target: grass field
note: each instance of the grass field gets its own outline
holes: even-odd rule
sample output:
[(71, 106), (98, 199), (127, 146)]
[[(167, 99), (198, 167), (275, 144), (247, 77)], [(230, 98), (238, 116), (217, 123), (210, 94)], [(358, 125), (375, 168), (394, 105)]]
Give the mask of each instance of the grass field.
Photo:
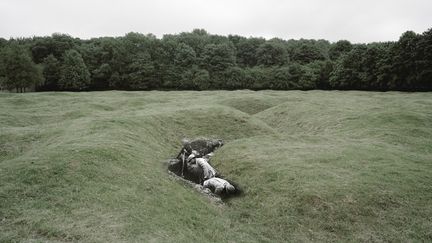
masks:
[[(0, 242), (132, 242), (229, 242), (388, 241), (399, 242), (432, 240), (432, 93), (307, 91), (287, 91), (141, 92), (127, 92), (0, 94)], [(214, 203), (194, 190), (168, 177), (163, 161), (177, 154), (183, 138), (208, 137), (225, 139), (225, 146), (217, 151), (213, 163), (224, 175), (243, 186), (245, 193), (243, 197), (234, 198), (221, 205)]]

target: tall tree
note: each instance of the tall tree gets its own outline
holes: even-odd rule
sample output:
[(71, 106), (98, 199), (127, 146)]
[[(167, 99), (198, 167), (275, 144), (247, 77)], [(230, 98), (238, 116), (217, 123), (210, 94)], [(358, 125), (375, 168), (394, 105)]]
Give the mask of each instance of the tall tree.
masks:
[(69, 90), (76, 91), (85, 90), (89, 87), (90, 83), (90, 74), (88, 70), (80, 53), (73, 49), (72, 50), (66, 51), (63, 58), (64, 59), (62, 67), (61, 72), (59, 83), (59, 87), (64, 90)]
[(330, 59), (334, 61), (338, 59), (341, 55), (348, 53), (352, 48), (353, 47), (351, 43), (349, 41), (345, 40), (340, 40), (335, 43), (330, 47), (329, 54)]
[(416, 67), (417, 65), (417, 89), (431, 91), (432, 89), (432, 28), (420, 35), (420, 39), (417, 44)]
[(136, 90), (145, 89), (149, 89), (157, 87), (154, 82), (154, 67), (149, 53), (145, 52), (141, 52), (133, 58), (132, 63), (130, 63), (128, 67), (129, 69), (129, 88)]
[(31, 87), (43, 82), (43, 78), (42, 71), (41, 67), (35, 64), (32, 60), (29, 52), (27, 48), (18, 44), (14, 43), (2, 49), (0, 56), (0, 75), (2, 82), (2, 87), (9, 90), (14, 89), (18, 92), (25, 92), (27, 88)]
[(396, 74), (392, 83), (391, 82), (391, 87), (396, 89), (409, 90), (415, 90), (417, 75), (417, 64), (416, 62), (418, 50), (417, 49), (420, 36), (412, 31), (408, 31), (403, 33), (398, 42), (394, 45), (393, 53), (394, 55), (393, 64), (393, 72)]
[(203, 61), (202, 65), (210, 72), (216, 72), (223, 71), (226, 69), (235, 65), (235, 56), (234, 47), (226, 42), (221, 44), (210, 44), (206, 46), (203, 55)]
[(272, 41), (269, 41), (264, 43), (259, 46), (256, 53), (257, 59), (259, 65), (268, 66), (280, 66), (286, 64), (288, 61), (288, 57), (286, 48), (280, 43)]
[(335, 64), (334, 69), (331, 75), (329, 82), (332, 88), (337, 89), (357, 89), (361, 87), (363, 75), (362, 74), (363, 69), (362, 60), (367, 49), (366, 45), (357, 45), (348, 53), (337, 60)]
[(261, 38), (243, 38), (245, 39), (240, 39), (237, 45), (237, 63), (241, 66), (245, 66), (252, 67), (257, 65), (258, 64), (257, 53), (258, 48), (265, 42), (265, 39)]
[(58, 83), (60, 79), (60, 69), (61, 65), (59, 61), (53, 56), (55, 55), (50, 54), (44, 59), (43, 64), (43, 74), (45, 78), (45, 81), (41, 88), (43, 90), (58, 90)]
[(8, 44), (8, 41), (5, 39), (0, 37), (0, 49)]
[(189, 68), (196, 64), (197, 60), (196, 54), (193, 48), (188, 45), (184, 43), (180, 43), (175, 50), (174, 63), (177, 67), (184, 68)]
[(210, 81), (210, 76), (207, 70), (201, 69), (194, 65), (193, 67), (184, 71), (181, 75), (176, 87), (174, 88), (181, 89), (182, 89), (204, 90), (209, 89), (211, 84)]
[(314, 61), (321, 61), (326, 59), (326, 58), (319, 48), (313, 43), (307, 42), (306, 41), (303, 43), (298, 47), (294, 50), (292, 55), (291, 60), (299, 63), (303, 65), (306, 64), (310, 63)]
[(68, 50), (73, 49), (79, 45), (79, 40), (65, 34), (55, 33), (48, 37), (35, 37), (31, 48), (32, 52), (33, 60), (37, 63), (41, 63), (47, 56), (51, 54), (59, 60), (62, 60), (64, 53)]

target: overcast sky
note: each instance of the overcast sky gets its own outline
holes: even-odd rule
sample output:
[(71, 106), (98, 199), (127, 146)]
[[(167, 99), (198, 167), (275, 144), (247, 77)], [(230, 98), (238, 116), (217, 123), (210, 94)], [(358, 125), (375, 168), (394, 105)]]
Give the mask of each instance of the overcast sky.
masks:
[(202, 28), (213, 34), (237, 34), (248, 37), (252, 36), (269, 38), (278, 37), (285, 39), (326, 39), (332, 41), (346, 39), (356, 43), (365, 42), (397, 40), (403, 31), (410, 30), (421, 33), (432, 27), (432, 0), (284, 0), (145, 0), (4, 0), (0, 0), (0, 36), (4, 38), (38, 36), (50, 35), (55, 32), (66, 33), (75, 37), (86, 38), (105, 36), (121, 36), (128, 32), (152, 33), (159, 37), (165, 34), (172, 34)]

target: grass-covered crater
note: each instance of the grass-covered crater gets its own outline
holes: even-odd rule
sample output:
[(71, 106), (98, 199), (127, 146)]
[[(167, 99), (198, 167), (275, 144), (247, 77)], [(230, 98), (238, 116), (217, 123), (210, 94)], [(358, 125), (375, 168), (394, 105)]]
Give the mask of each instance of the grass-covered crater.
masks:
[[(56, 93), (0, 94), (0, 241), (78, 241), (93, 242), (154, 241), (158, 242), (223, 241), (245, 242), (258, 241), (278, 242), (319, 241), (430, 241), (432, 224), (432, 178), (431, 174), (432, 142), (432, 96), (428, 93), (400, 93), (300, 91), (126, 92), (111, 91), (86, 93)], [(178, 153), (180, 139), (186, 137), (215, 137), (224, 139), (226, 145), (218, 150), (213, 160), (215, 167), (244, 188), (244, 197), (231, 199), (223, 206), (211, 203), (207, 198), (170, 178), (161, 162)]]

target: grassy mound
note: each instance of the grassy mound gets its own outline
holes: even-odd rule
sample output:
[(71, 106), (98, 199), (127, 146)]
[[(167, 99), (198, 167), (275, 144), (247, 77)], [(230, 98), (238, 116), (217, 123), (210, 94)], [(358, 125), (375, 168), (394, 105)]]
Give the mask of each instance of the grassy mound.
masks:
[[(432, 227), (432, 162), (432, 96), (428, 93), (397, 93), (300, 91), (284, 92), (271, 91), (157, 92), (112, 92), (71, 93), (0, 94), (0, 241), (34, 241), (55, 242), (62, 241), (111, 242), (134, 241), (156, 242), (225, 241), (237, 242), (270, 241), (432, 241)], [(195, 191), (168, 177), (162, 161), (177, 154), (182, 137), (211, 137), (224, 139), (226, 145), (217, 151), (213, 163), (221, 173), (242, 185), (246, 195), (230, 200), (223, 206), (213, 203)]]

